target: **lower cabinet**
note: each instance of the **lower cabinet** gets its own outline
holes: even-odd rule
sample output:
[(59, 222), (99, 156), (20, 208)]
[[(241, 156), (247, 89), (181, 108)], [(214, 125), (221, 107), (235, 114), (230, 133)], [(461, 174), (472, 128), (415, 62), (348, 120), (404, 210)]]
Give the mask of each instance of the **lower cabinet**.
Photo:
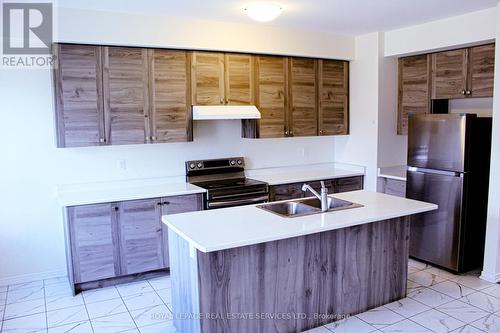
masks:
[(406, 181), (382, 177), (378, 177), (378, 183), (377, 188), (378, 186), (378, 192), (401, 197), (406, 197)]
[[(270, 201), (276, 201), (296, 199), (313, 196), (313, 195), (310, 191), (304, 192), (302, 190), (302, 185), (305, 183), (309, 184), (312, 188), (319, 192), (321, 189), (320, 179), (316, 181), (313, 181), (270, 186)], [(363, 176), (356, 176), (354, 177), (348, 177), (323, 180), (328, 190), (329, 194), (345, 192), (359, 190), (363, 189)]]
[(161, 221), (161, 216), (171, 214), (193, 211), (202, 210), (202, 194), (189, 195), (128, 201), (68, 207), (68, 224), (66, 229), (69, 233), (68, 242), (69, 256), (68, 261), (72, 266), (71, 271), (74, 284), (89, 282), (157, 270), (169, 267), (167, 228)]

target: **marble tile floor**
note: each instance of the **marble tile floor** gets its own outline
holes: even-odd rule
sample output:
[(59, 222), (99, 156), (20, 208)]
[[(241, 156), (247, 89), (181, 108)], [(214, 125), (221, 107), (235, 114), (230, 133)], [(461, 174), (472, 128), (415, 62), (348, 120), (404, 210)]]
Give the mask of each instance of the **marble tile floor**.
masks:
[[(123, 332), (156, 333), (176, 333), (171, 318), (171, 285), (169, 276), (156, 278), (84, 292), (73, 298), (67, 281), (64, 277), (15, 285), (0, 286), (0, 333), (22, 333), (33, 332), (56, 333), (68, 332), (75, 333), (108, 333)], [(411, 333), (422, 332), (450, 332), (473, 333), (477, 332), (500, 333), (500, 284), (493, 284), (479, 279), (475, 273), (458, 276), (414, 260), (409, 260), (408, 297), (399, 301), (353, 316), (347, 319), (307, 331), (309, 333), (354, 333), (387, 332)]]

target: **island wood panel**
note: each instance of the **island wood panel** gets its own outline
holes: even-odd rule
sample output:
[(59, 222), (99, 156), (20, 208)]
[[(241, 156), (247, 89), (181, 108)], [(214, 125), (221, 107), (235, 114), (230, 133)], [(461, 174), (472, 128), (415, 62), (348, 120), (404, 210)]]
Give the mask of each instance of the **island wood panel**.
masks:
[(408, 114), (425, 114), (430, 113), (431, 97), (430, 99), (431, 87), (431, 55), (420, 55), (400, 58), (398, 64), (398, 124), (397, 133), (400, 135), (408, 135)]
[(493, 97), (494, 79), (495, 51), (495, 44), (489, 44), (487, 45), (479, 46), (470, 48), (468, 53), (469, 73), (469, 86), (468, 88), (471, 93), (471, 97)]
[[(191, 257), (188, 243), (171, 231), (173, 309), (175, 314), (202, 314), (201, 320), (173, 320), (179, 331), (202, 332), (299, 332), (329, 323), (344, 315), (353, 315), (397, 300), (406, 296), (407, 265), (409, 252), (409, 217), (403, 217), (309, 235), (207, 253), (197, 252), (195, 258)], [(226, 314), (258, 314), (263, 313), (285, 313), (283, 319), (227, 319)], [(306, 318), (285, 316), (293, 313), (298, 314), (303, 313), (312, 315)], [(218, 319), (208, 319), (203, 314), (218, 314)], [(323, 314), (314, 319), (313, 314)]]
[(318, 133), (317, 83), (317, 61), (314, 59), (293, 57), (289, 59), (289, 112), (289, 136), (316, 136)]
[(119, 211), (119, 229), (121, 268), (121, 274), (125, 275), (155, 270), (164, 268), (163, 250), (166, 246), (163, 241), (162, 235), (161, 208), (161, 201), (159, 198), (151, 199), (125, 201), (118, 203)]
[(256, 86), (255, 93), (255, 99), (257, 107), (261, 113), (261, 118), (258, 122), (258, 133), (260, 138), (275, 138), (287, 136), (287, 111), (288, 107), (287, 90), (287, 58), (276, 56), (255, 56), (255, 81)]
[(57, 141), (57, 147), (69, 147), (96, 146), (105, 144), (104, 119), (102, 89), (102, 70), (101, 47), (97, 46), (85, 45), (55, 44), (54, 50), (58, 63), (54, 71)]
[[(203, 210), (203, 194), (193, 194), (191, 195), (186, 195), (167, 197), (161, 198), (161, 215), (168, 215)], [(165, 223), (161, 223), (163, 240), (163, 257), (164, 267), (170, 267), (169, 258), (169, 249), (168, 228)]]
[(254, 71), (253, 56), (245, 54), (235, 54), (229, 53), (224, 55), (225, 61), (225, 103), (231, 105), (254, 105)]
[(432, 59), (432, 99), (449, 99), (464, 98), (465, 94), (464, 91), (467, 90), (467, 57), (468, 49), (459, 49), (449, 51), (434, 53), (431, 55)]
[(116, 217), (114, 206), (108, 202), (104, 204), (85, 205), (68, 208), (68, 218), (71, 247), (71, 262), (72, 260), (74, 282), (79, 283), (114, 277), (120, 275), (119, 252), (119, 243), (118, 233), (116, 229)]
[(200, 52), (196, 51), (191, 54), (192, 60), (191, 58), (192, 104), (195, 105), (217, 105), (224, 104), (225, 99), (224, 84), (224, 54), (216, 52)]
[(149, 97), (147, 49), (119, 47), (104, 47), (104, 68), (103, 79), (104, 95), (105, 101), (104, 105), (107, 140), (109, 144), (117, 145), (122, 144), (137, 144), (149, 142)]
[(349, 103), (348, 99), (349, 93), (349, 65), (348, 61), (328, 60), (319, 59), (318, 63), (318, 127), (319, 135), (344, 135), (349, 134)]
[(190, 66), (189, 53), (184, 51), (156, 49), (150, 49), (148, 51), (149, 63), (149, 84), (151, 96), (151, 141), (156, 142), (179, 142), (192, 141), (192, 127)]

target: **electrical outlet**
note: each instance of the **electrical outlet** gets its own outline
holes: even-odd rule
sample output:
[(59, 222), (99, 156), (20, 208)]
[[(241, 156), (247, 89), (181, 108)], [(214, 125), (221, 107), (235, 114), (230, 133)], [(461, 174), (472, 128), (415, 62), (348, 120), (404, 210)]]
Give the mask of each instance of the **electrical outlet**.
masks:
[(127, 169), (127, 165), (126, 160), (122, 159), (118, 159), (120, 160), (117, 160), (117, 168), (120, 170), (125, 170)]

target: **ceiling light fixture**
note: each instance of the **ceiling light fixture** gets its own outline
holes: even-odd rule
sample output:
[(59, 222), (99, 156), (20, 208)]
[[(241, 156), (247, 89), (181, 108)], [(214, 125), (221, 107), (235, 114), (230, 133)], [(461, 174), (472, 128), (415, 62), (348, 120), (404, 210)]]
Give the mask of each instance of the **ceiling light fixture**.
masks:
[(272, 2), (258, 2), (251, 4), (244, 8), (247, 15), (252, 19), (256, 21), (263, 22), (268, 22), (273, 20), (277, 18), (284, 10), (283, 6), (278, 3)]

